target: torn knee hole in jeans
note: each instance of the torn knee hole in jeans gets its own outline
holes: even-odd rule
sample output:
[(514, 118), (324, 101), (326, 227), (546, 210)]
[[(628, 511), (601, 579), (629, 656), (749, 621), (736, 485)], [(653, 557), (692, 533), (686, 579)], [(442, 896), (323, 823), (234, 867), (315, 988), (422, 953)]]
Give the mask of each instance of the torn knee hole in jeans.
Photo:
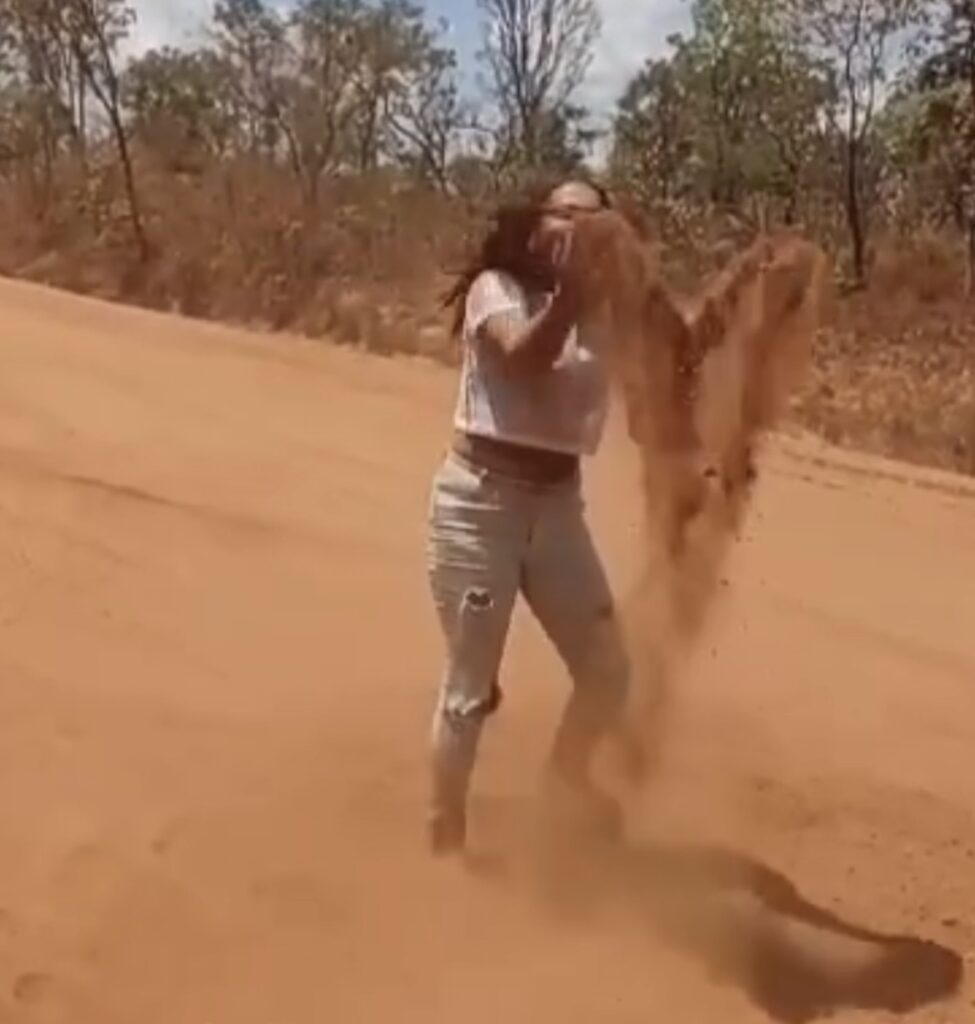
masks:
[(465, 594), (463, 599), (464, 607), (476, 612), (490, 611), (494, 605), (494, 600), (489, 590), (485, 588), (470, 588)]
[(458, 722), (477, 722), (485, 720), (495, 714), (500, 708), (502, 701), (502, 693), (498, 684), (494, 682), (489, 693), (481, 698), (473, 698), (462, 695), (449, 695), (444, 704), (444, 714), (448, 719)]

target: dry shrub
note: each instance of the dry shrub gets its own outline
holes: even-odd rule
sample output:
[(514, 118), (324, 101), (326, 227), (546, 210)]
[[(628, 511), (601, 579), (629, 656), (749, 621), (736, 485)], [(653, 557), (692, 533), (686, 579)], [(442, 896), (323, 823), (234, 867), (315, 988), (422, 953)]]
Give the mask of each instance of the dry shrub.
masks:
[[(480, 210), (386, 173), (324, 182), (314, 205), (305, 200), (293, 176), (284, 169), (244, 159), (182, 171), (138, 151), (137, 176), (153, 256), (144, 266), (135, 255), (120, 176), (112, 154), (94, 151), (86, 168), (68, 162), (56, 169), (50, 185), (27, 178), (0, 181), (0, 272), (102, 297), (200, 317), (297, 332), (382, 353), (415, 352), (449, 363), (458, 357), (436, 302), (448, 270), (481, 227)], [(969, 471), (975, 470), (975, 400), (972, 363), (975, 346), (972, 307), (961, 300), (964, 262), (956, 244), (929, 228), (914, 235), (880, 240), (870, 289), (841, 299), (830, 324), (817, 341), (812, 375), (794, 407), (801, 423), (843, 444)], [(669, 213), (658, 256), (669, 286), (682, 289), (691, 305), (701, 282), (752, 242), (751, 223), (717, 211), (687, 211), (679, 218)]]
[[(968, 472), (975, 472), (975, 309), (961, 297), (963, 270), (949, 242), (932, 237), (917, 244), (928, 256), (907, 245), (902, 256), (890, 258), (866, 291), (848, 297), (837, 309), (830, 325), (817, 339), (812, 376), (797, 405), (799, 421), (836, 443), (912, 461)], [(909, 269), (916, 258), (917, 274), (912, 276)]]
[(909, 309), (918, 304), (927, 305), (956, 301), (962, 297), (965, 285), (964, 256), (959, 246), (944, 234), (935, 231), (929, 226), (925, 226), (908, 236), (882, 238), (876, 246), (870, 281), (870, 290), (874, 295), (883, 296), (886, 302)]
[(68, 174), (59, 175), (59, 192), (32, 209), (24, 201), (22, 188), (0, 189), (0, 209), (18, 229), (3, 241), (0, 265), (6, 272), (77, 291), (194, 316), (253, 324), (275, 330), (297, 330), (382, 352), (436, 348), (419, 334), (430, 324), (423, 311), (433, 307), (442, 267), (470, 222), (463, 207), (428, 189), (408, 186), (386, 174), (324, 183), (314, 204), (304, 199), (292, 176), (263, 162), (239, 160), (190, 174), (179, 173), (141, 153), (138, 168), (140, 194), (153, 254), (147, 266), (135, 259), (115, 169), (91, 167), (82, 191)]

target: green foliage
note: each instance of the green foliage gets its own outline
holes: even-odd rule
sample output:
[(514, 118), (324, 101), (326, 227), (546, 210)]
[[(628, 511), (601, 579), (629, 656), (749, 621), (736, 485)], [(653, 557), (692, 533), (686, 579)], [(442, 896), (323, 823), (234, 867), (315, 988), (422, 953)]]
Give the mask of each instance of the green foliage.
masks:
[(970, 250), (975, 257), (975, 4), (954, 0), (943, 4), (934, 23), (919, 68), (898, 91), (883, 122), (896, 186), (900, 220), (924, 219), (940, 225), (951, 224), (968, 235)]
[(124, 98), (132, 129), (138, 138), (161, 156), (166, 157), (179, 167), (226, 155), (237, 140), (241, 112), (233, 82), (233, 70), (229, 63), (212, 50), (206, 49), (188, 52), (166, 48), (149, 52), (132, 62), (127, 69), (123, 81)]
[(243, 147), (267, 160), (285, 159), (301, 182), (309, 200), (314, 201), (323, 176), (330, 173), (374, 171), (385, 162), (395, 161), (444, 186), (449, 152), (461, 115), (453, 52), (439, 45), (438, 34), (426, 24), (422, 9), (404, 0), (385, 0), (377, 5), (360, 0), (300, 0), (287, 16), (259, 0), (221, 0), (215, 11), (220, 57), (230, 69), (240, 108), (246, 113)]
[(696, 0), (693, 10), (694, 28), (690, 38), (674, 37), (671, 57), (648, 62), (628, 87), (619, 105), (615, 126), (613, 164), (616, 175), (650, 200), (669, 202), (679, 199), (737, 209), (755, 195), (778, 201), (789, 219), (796, 217), (800, 196), (824, 144), (825, 111), (832, 95), (827, 79), (799, 46), (787, 22), (774, 6), (760, 0)]

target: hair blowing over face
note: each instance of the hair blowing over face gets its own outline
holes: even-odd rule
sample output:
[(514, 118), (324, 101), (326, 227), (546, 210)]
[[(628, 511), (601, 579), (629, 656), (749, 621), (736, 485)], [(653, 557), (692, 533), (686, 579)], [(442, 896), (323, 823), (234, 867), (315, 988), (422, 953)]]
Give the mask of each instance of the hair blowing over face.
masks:
[[(454, 284), (444, 297), (443, 306), (453, 310), (452, 334), (459, 337), (463, 327), (466, 299), (471, 287), (480, 274), (489, 270), (502, 271), (523, 282), (531, 274), (527, 258), (531, 239), (540, 219), (545, 212), (547, 202), (559, 182), (546, 182), (533, 188), (523, 201), (501, 206), (493, 215), (490, 228), (475, 255), (458, 275)], [(614, 204), (609, 194), (601, 185), (580, 178), (598, 197), (603, 208), (613, 208)]]

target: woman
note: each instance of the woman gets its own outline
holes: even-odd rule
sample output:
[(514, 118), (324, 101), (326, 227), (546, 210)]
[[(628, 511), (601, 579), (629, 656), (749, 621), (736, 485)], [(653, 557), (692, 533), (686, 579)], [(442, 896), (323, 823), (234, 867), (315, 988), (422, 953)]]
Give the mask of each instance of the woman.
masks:
[(538, 203), (501, 211), (473, 266), (460, 279), (447, 301), (455, 308), (455, 330), (463, 346), (463, 365), (452, 449), (434, 481), (428, 561), (431, 585), (447, 643), (447, 666), (434, 727), (432, 846), (438, 854), (462, 850), (465, 841), (467, 796), (483, 722), (500, 707), (499, 667), (516, 597), (521, 592), (566, 665), (575, 685), (553, 744), (551, 777), (557, 789), (594, 825), (615, 830), (621, 821), (618, 804), (591, 784), (590, 763), (597, 744), (620, 720), (627, 696), (629, 666), (609, 584), (585, 523), (580, 488), (580, 457), (594, 454), (601, 440), (608, 407), (608, 373), (597, 347), (579, 331), (581, 276), (571, 246), (573, 218), (609, 206), (607, 195), (591, 184), (571, 181), (551, 191)]

